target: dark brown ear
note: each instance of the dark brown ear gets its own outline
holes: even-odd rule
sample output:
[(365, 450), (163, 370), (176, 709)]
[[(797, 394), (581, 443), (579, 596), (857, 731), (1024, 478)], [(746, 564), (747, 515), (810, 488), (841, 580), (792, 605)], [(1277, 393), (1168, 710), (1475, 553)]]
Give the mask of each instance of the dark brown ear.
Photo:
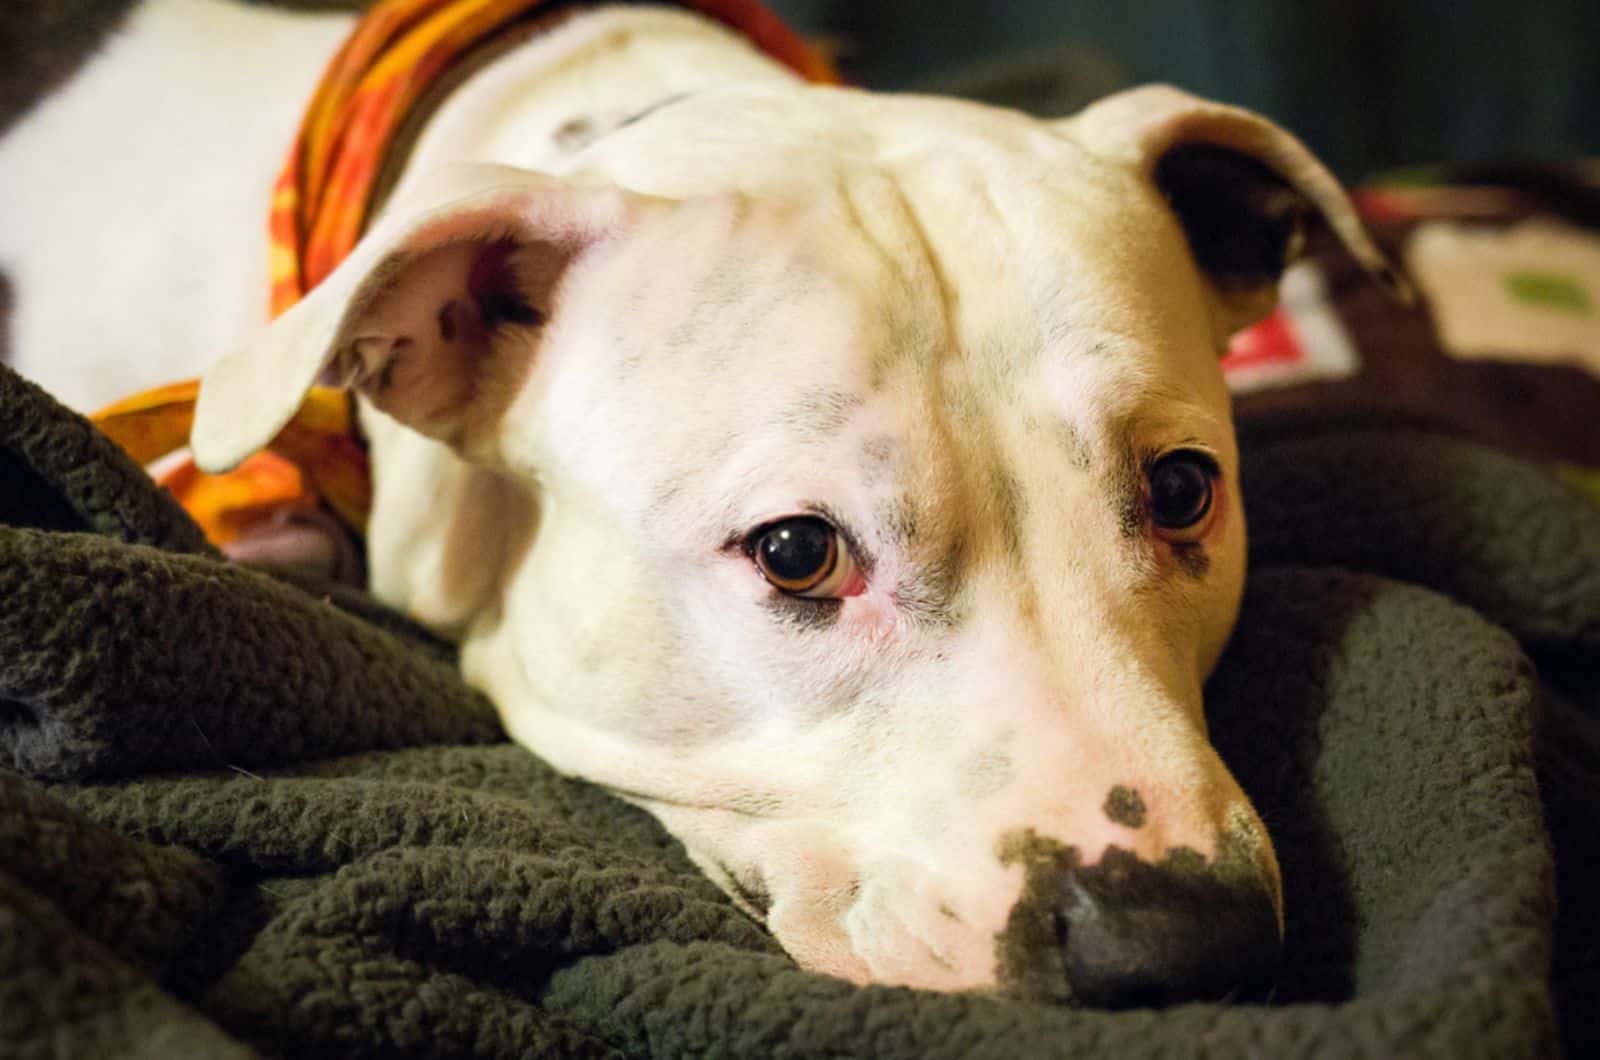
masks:
[(1243, 109), (1207, 101), (1163, 84), (1127, 90), (1099, 101), (1062, 124), (1065, 131), (1100, 157), (1130, 166), (1152, 182), (1170, 204), (1186, 234), (1194, 259), (1216, 292), (1224, 336), (1265, 315), (1276, 301), (1276, 280), (1301, 249), (1303, 221), (1312, 213), (1320, 214), (1352, 254), (1373, 277), (1402, 300), (1409, 300), (1409, 289), (1367, 234), (1337, 179), (1290, 133), (1264, 118)]
[(443, 169), (400, 198), (333, 273), (250, 344), (215, 363), (204, 376), (190, 442), (198, 465), (208, 471), (229, 469), (271, 440), (295, 412), (310, 387), (320, 379), (360, 389), (379, 408), (422, 433), (461, 447), (472, 427), (493, 424), (526, 372), (565, 276), (577, 260), (629, 227), (653, 201), (614, 189), (579, 188), (543, 174), (503, 167), (472, 165)]
[(1303, 227), (1311, 208), (1306, 200), (1263, 163), (1227, 148), (1201, 143), (1175, 145), (1158, 159), (1152, 177), (1179, 217), (1198, 265), (1220, 286), (1233, 289), (1271, 284), (1297, 254), (1304, 236)]

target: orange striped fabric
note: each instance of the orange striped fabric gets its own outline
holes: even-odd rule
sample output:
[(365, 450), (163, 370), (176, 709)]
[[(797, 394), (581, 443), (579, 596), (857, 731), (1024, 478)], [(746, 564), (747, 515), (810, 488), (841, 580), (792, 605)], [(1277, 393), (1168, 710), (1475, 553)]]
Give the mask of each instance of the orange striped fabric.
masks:
[[(336, 267), (360, 239), (385, 157), (408, 110), (465, 51), (537, 9), (558, 7), (559, 0), (379, 0), (361, 18), (322, 76), (275, 185), (270, 208), (270, 311), (275, 317), (303, 297)], [(354, 530), (362, 530), (370, 503), (370, 484), (364, 454), (354, 440), (348, 400), (342, 392), (314, 388), (305, 405), (269, 448), (226, 476), (203, 476), (190, 465), (180, 466), (162, 479), (217, 544), (229, 543), (278, 508), (326, 501)], [(143, 463), (149, 463), (187, 441), (198, 384), (190, 381), (136, 395), (95, 414), (96, 424)], [(682, 5), (725, 24), (807, 80), (831, 84), (841, 80), (830, 63), (756, 0), (686, 0)]]

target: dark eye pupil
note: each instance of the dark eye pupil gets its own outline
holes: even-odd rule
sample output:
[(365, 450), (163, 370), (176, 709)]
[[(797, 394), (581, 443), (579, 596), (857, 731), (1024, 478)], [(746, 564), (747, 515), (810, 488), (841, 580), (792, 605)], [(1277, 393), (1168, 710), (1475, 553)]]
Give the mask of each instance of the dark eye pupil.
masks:
[(832, 536), (832, 529), (819, 519), (800, 518), (788, 520), (773, 526), (762, 536), (758, 544), (763, 567), (778, 578), (790, 582), (802, 582), (821, 572), (830, 560)]
[(1183, 529), (1200, 521), (1209, 511), (1212, 501), (1212, 478), (1210, 470), (1197, 456), (1179, 453), (1164, 457), (1151, 469), (1150, 476), (1152, 518), (1156, 525), (1165, 529)]

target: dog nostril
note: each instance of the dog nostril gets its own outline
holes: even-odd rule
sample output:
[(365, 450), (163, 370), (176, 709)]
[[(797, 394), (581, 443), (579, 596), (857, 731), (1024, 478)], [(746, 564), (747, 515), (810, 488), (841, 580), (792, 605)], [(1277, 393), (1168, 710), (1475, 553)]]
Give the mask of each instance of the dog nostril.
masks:
[(1113, 846), (1096, 866), (1070, 869), (1062, 878), (1057, 913), (1063, 929), (1065, 951), (1063, 965), (1073, 996), (1087, 1005), (1109, 1008), (1163, 1006), (1191, 1000), (1262, 1000), (1277, 975), (1280, 949), (1276, 912), (1265, 888), (1250, 882), (1224, 880), (1195, 856), (1152, 865)]

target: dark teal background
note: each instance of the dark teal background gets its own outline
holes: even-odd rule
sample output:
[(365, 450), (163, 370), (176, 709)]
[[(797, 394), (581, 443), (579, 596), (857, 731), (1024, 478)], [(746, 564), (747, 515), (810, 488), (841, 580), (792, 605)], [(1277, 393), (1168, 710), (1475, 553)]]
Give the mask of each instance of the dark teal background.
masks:
[[(836, 37), (846, 46), (845, 67), (857, 81), (873, 88), (950, 90), (1061, 113), (1122, 85), (1161, 80), (1258, 110), (1294, 130), (1348, 181), (1400, 165), (1511, 159), (1553, 161), (1600, 156), (1600, 0), (1011, 0), (765, 0), (800, 29)], [(77, 66), (134, 1), (129, 0), (0, 0), (0, 130)], [(360, 8), (366, 0), (270, 0), (273, 4), (310, 8)]]
[(1062, 98), (1127, 83), (1161, 80), (1259, 110), (1294, 129), (1347, 180), (1399, 165), (1508, 158), (1566, 159), (1600, 152), (1600, 0), (1352, 0), (1128, 0), (1122, 3), (1049, 0), (985, 3), (974, 0), (771, 0), (772, 6), (806, 30), (840, 33), (851, 52), (848, 68), (860, 82), (875, 88), (963, 87), (974, 72), (989, 81), (1021, 63), (1034, 74), (1023, 88), (1013, 84), (990, 97), (1029, 99), (1036, 95), (1039, 69), (1054, 64), (1069, 87)]

